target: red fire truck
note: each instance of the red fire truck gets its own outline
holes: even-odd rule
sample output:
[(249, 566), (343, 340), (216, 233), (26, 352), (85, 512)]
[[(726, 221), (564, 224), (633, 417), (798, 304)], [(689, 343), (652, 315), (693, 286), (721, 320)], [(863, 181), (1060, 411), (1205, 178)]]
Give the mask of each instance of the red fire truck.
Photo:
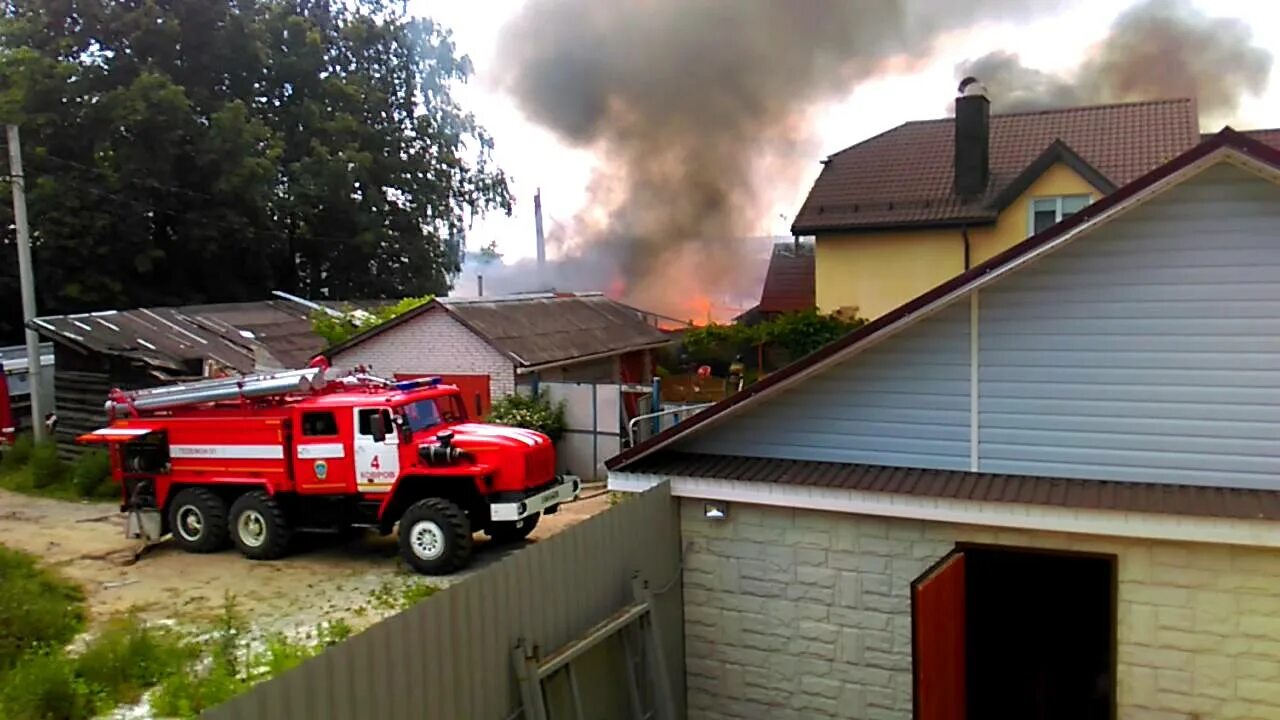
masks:
[(0, 362), (0, 446), (12, 444), (16, 436), (16, 420), (14, 416), (8, 391), (6, 374), (3, 362)]
[(539, 520), (579, 494), (580, 479), (556, 473), (555, 449), (547, 436), (531, 430), (471, 422), (459, 390), (434, 378), (397, 382), (354, 373), (327, 381), (325, 367), (207, 381), (129, 392), (113, 391), (107, 405), (109, 426), (80, 437), (81, 442), (108, 445), (115, 479), (121, 484), (130, 537), (154, 540), (168, 533), (185, 551), (208, 554), (231, 544), (251, 559), (273, 559), (283, 555), (298, 532), (342, 532), (351, 528), (371, 528), (388, 535), (397, 526), (401, 554), (415, 570), (429, 574), (445, 574), (466, 566), (472, 551), (472, 531), (484, 531), (493, 541), (510, 542), (525, 538)]

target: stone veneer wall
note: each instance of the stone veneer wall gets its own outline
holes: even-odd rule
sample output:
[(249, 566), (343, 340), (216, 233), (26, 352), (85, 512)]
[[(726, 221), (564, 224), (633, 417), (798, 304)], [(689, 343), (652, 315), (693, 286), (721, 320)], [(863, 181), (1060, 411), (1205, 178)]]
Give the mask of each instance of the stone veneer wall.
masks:
[(961, 541), (1108, 553), (1118, 556), (1118, 716), (1127, 720), (1201, 720), (1237, 718), (1280, 718), (1280, 551), (1215, 545), (1132, 540), (977, 527), (732, 504), (727, 522), (704, 520), (700, 502), (684, 500), (681, 521), (685, 547), (684, 598), (690, 720), (785, 720), (816, 717), (910, 720), (912, 703), (910, 582)]

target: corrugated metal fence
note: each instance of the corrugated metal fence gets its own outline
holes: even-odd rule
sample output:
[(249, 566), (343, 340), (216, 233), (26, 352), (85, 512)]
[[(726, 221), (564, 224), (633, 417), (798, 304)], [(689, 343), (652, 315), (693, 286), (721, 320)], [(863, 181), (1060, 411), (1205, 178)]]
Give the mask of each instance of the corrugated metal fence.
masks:
[[(521, 549), (409, 609), (383, 621), (338, 646), (204, 715), (206, 720), (339, 720), (354, 719), (503, 720), (520, 717), (521, 704), (511, 652), (521, 638), (545, 655), (574, 640), (634, 601), (632, 577), (638, 574), (656, 592), (654, 613), (677, 710), (684, 712), (684, 653), (678, 515), (665, 483), (564, 531)], [(627, 681), (617, 647), (605, 643), (594, 657), (584, 657), (584, 669), (594, 670), (586, 716), (593, 719), (626, 717), (612, 710), (624, 702)], [(554, 710), (566, 707), (549, 681), (546, 692), (553, 718), (574, 717)]]

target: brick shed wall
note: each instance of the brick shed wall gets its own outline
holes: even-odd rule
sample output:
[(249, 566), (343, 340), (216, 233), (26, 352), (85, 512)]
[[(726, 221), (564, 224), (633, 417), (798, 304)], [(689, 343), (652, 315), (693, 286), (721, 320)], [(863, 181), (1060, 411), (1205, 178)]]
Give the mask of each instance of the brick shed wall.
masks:
[(686, 548), (684, 587), (690, 720), (786, 720), (813, 717), (907, 720), (911, 718), (911, 636), (909, 584), (959, 540), (1112, 554), (1118, 556), (1118, 716), (1127, 720), (1170, 720), (1280, 717), (1280, 551), (1202, 544), (1155, 542), (974, 527), (733, 504), (726, 522), (705, 521), (700, 502), (685, 500), (682, 509), (682, 531)]
[(377, 374), (390, 377), (395, 373), (449, 373), (490, 375), (490, 394), (495, 400), (514, 392), (514, 369), (512, 361), (440, 309), (436, 308), (373, 337), (333, 357), (333, 365), (344, 367), (364, 364)]

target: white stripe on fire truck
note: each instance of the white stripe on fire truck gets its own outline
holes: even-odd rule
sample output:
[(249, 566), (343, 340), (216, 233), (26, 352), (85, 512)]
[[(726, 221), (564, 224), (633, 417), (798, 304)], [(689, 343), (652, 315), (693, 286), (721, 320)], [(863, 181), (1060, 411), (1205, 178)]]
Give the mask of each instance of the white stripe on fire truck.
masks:
[(341, 458), (345, 457), (345, 446), (341, 443), (314, 443), (301, 445), (297, 446), (297, 455), (298, 459), (318, 459)]
[(93, 431), (91, 434), (95, 435), (118, 436), (137, 436), (146, 434), (153, 432), (154, 428), (137, 428), (123, 427), (115, 428), (109, 427)]
[(182, 458), (258, 459), (284, 459), (283, 447), (279, 445), (171, 445), (170, 450), (171, 457)]

